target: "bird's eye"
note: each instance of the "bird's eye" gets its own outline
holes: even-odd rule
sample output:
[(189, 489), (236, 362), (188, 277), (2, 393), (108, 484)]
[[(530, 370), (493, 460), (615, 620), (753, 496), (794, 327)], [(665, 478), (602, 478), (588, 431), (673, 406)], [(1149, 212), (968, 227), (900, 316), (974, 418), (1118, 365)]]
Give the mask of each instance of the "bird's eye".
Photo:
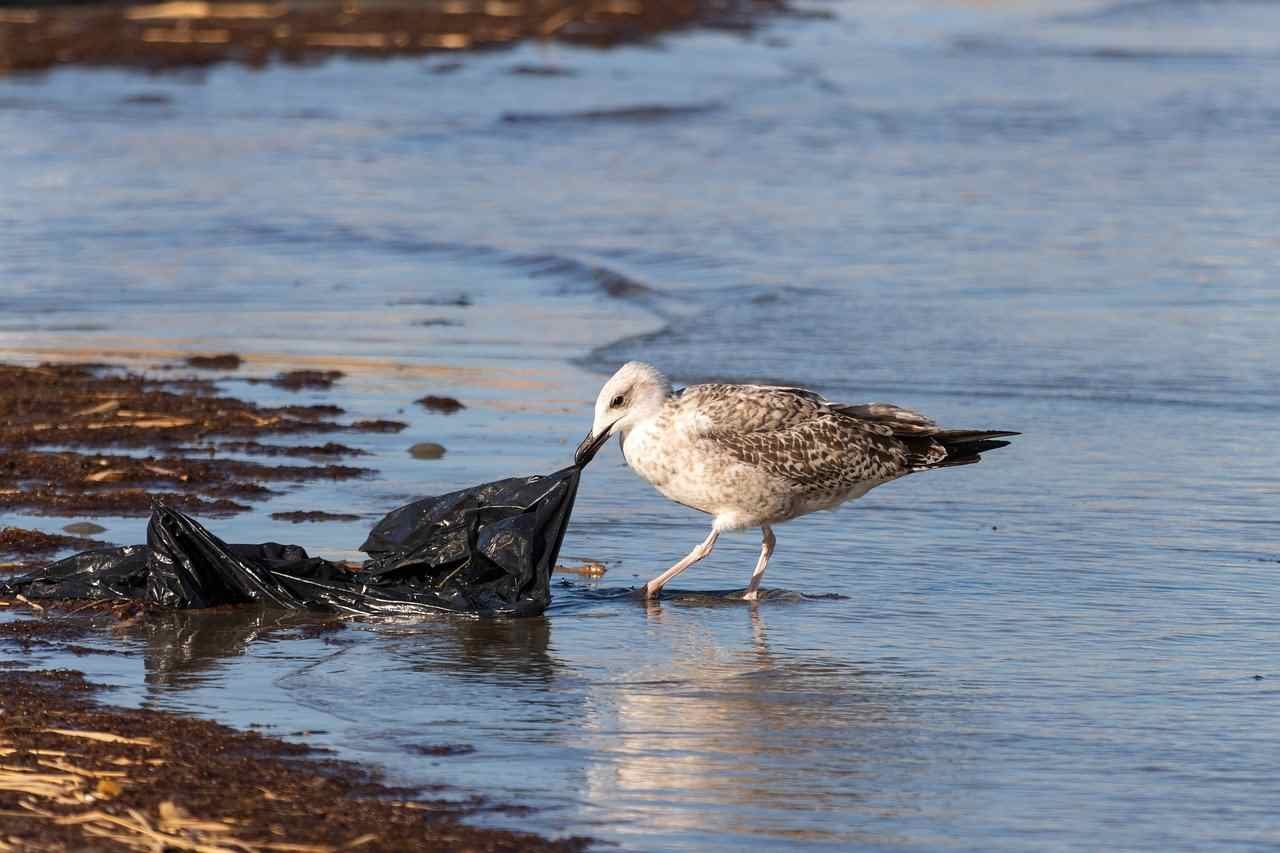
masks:
[(610, 408), (619, 408), (624, 404), (625, 400), (625, 395), (617, 395), (611, 400)]

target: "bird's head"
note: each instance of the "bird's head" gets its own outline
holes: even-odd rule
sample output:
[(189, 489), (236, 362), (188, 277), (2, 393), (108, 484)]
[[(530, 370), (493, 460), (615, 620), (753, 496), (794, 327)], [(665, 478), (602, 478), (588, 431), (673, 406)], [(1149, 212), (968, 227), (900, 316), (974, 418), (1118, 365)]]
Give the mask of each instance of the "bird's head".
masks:
[(575, 461), (579, 466), (586, 465), (612, 434), (624, 434), (638, 423), (656, 414), (662, 407), (672, 390), (669, 380), (653, 366), (640, 362), (632, 361), (622, 366), (603, 386), (596, 400), (592, 429), (577, 449)]

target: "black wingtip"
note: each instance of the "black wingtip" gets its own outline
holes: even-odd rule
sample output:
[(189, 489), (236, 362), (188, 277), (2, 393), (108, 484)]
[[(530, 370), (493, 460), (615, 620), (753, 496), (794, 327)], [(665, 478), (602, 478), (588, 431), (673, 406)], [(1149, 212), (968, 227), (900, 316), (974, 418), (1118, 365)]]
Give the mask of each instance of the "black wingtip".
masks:
[(949, 467), (977, 463), (983, 453), (1009, 446), (1011, 442), (997, 439), (1021, 435), (1012, 431), (970, 431), (946, 431), (934, 437), (947, 450), (947, 457), (936, 467)]
[(935, 433), (932, 437), (945, 445), (964, 444), (984, 440), (1018, 436), (1023, 434), (1015, 431), (965, 429), (963, 430), (945, 430)]

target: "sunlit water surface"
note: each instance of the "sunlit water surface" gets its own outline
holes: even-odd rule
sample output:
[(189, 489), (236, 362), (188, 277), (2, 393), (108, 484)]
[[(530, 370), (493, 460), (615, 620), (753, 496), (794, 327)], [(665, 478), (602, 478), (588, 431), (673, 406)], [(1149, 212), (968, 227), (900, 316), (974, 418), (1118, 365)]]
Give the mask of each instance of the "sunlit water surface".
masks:
[[(432, 73), (440, 59), (161, 76), (78, 70), (0, 81), (0, 354), (11, 361), (85, 356), (152, 366), (193, 351), (241, 351), (247, 376), (298, 366), (340, 366), (350, 377), (323, 398), (360, 415), (401, 417), (412, 424), (402, 435), (354, 436), (380, 474), (348, 485), (311, 485), (210, 525), (227, 540), (295, 540), (322, 554), (348, 556), (378, 515), (409, 498), (512, 474), (560, 467), (587, 426), (600, 375), (633, 356), (659, 363), (680, 383), (715, 378), (806, 383), (835, 398), (894, 400), (957, 426), (1019, 429), (1026, 435), (977, 466), (923, 475), (879, 489), (853, 507), (784, 525), (759, 607), (737, 601), (759, 546), (753, 533), (733, 535), (650, 606), (628, 591), (701, 540), (707, 520), (659, 498), (608, 449), (585, 477), (564, 557), (605, 560), (602, 581), (566, 576), (545, 619), (362, 624), (318, 636), (285, 614), (174, 614), (99, 640), (130, 655), (75, 658), (71, 664), (118, 688), (111, 699), (258, 725), (382, 766), (394, 781), (447, 784), (536, 808), (477, 819), (600, 838), (628, 849), (1273, 849), (1280, 841), (1276, 576), (1279, 571), (1280, 205), (1280, 8), (1259, 2), (1106, 4), (834, 5), (835, 20), (779, 20), (751, 39), (694, 33), (606, 53), (559, 48), (470, 56), (449, 76)], [(289, 527), (267, 518), (281, 508), (357, 511), (360, 523)], [(428, 391), (460, 396), (470, 408), (447, 419), (410, 405)], [(443, 461), (414, 462), (404, 448), (422, 439), (447, 445)], [(102, 519), (115, 542), (141, 541), (139, 519)], [(299, 398), (228, 380), (227, 391), (269, 401)], [(573, 76), (512, 76), (510, 68), (553, 63)]]

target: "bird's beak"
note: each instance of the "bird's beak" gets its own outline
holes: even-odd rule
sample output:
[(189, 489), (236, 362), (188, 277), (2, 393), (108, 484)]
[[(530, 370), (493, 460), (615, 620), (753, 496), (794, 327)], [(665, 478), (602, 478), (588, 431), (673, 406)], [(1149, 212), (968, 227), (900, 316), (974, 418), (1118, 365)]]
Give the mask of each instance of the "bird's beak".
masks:
[(574, 460), (576, 465), (581, 468), (586, 466), (610, 437), (613, 424), (611, 424), (595, 436), (590, 431), (576, 449)]

